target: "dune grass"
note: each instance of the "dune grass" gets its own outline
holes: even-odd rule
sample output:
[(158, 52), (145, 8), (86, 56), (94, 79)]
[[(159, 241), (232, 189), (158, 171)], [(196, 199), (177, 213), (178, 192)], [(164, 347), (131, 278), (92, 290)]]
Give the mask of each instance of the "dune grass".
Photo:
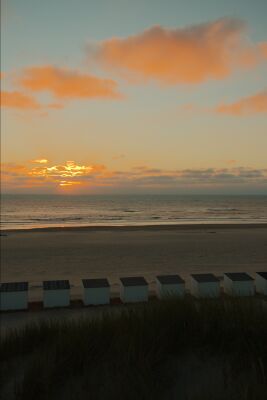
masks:
[(61, 399), (72, 400), (89, 399), (97, 400), (114, 399), (166, 399), (207, 400), (211, 399), (256, 400), (267, 399), (267, 302), (258, 298), (244, 299), (223, 298), (214, 300), (195, 300), (189, 296), (184, 299), (168, 299), (130, 307), (126, 306), (117, 314), (104, 313), (102, 318), (93, 319), (84, 317), (78, 320), (46, 321), (26, 326), (22, 329), (13, 331), (1, 340), (1, 382), (3, 398), (32, 400)]

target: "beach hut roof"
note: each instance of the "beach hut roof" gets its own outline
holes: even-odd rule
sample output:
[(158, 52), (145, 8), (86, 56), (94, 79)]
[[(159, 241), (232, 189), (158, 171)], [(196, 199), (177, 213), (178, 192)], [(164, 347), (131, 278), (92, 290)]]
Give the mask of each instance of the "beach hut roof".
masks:
[(226, 276), (233, 281), (244, 281), (253, 280), (253, 278), (246, 273), (241, 273), (243, 272), (239, 273), (239, 272), (237, 273), (225, 273)]
[(267, 271), (263, 272), (258, 272), (256, 273), (262, 277), (267, 280)]
[(0, 292), (12, 292), (23, 291), (27, 291), (28, 289), (28, 282), (10, 282), (8, 283), (1, 283), (0, 286)]
[(51, 290), (66, 289), (70, 289), (70, 285), (68, 280), (52, 280), (50, 281), (43, 281), (43, 289), (46, 290)]
[(147, 286), (148, 284), (144, 278), (145, 277), (126, 277), (124, 278), (120, 278), (120, 282), (121, 281), (123, 286)]
[(83, 279), (82, 281), (84, 288), (96, 288), (105, 287), (109, 287), (110, 285), (107, 279), (103, 278), (99, 278), (101, 279)]
[(209, 282), (218, 282), (219, 280), (220, 279), (214, 276), (214, 275), (210, 273), (205, 273), (207, 274), (192, 274), (190, 275), (194, 278), (193, 279), (200, 283)]
[(162, 284), (176, 284), (185, 283), (185, 281), (178, 275), (160, 275), (156, 277), (158, 281)]

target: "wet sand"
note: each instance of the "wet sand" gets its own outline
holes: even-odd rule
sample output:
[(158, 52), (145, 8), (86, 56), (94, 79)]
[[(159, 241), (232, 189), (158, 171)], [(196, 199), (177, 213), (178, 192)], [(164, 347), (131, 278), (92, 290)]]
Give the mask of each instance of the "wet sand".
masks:
[(155, 275), (160, 274), (179, 273), (188, 282), (189, 274), (194, 273), (212, 272), (219, 276), (228, 271), (244, 271), (253, 274), (257, 271), (267, 270), (267, 224), (258, 225), (206, 225), (127, 227), (103, 227), (55, 228), (18, 231), (6, 231), (1, 233), (1, 281), (30, 281), (29, 301), (41, 300), (41, 285), (43, 280), (56, 279), (69, 279), (71, 283), (71, 293), (72, 299), (81, 298), (82, 289), (81, 284), (81, 278), (100, 277), (106, 277), (110, 280), (112, 296), (118, 296), (119, 290), (119, 278), (124, 276), (141, 275), (147, 279), (153, 293), (155, 282)]

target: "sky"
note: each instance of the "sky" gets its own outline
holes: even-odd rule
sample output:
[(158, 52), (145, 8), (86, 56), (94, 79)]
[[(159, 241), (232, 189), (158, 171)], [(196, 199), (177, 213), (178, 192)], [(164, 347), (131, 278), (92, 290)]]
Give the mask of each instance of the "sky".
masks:
[(267, 194), (267, 0), (134, 0), (55, 0), (45, 2), (41, 0), (1, 0), (1, 185), (3, 193), (56, 193), (60, 194), (131, 193), (188, 193)]

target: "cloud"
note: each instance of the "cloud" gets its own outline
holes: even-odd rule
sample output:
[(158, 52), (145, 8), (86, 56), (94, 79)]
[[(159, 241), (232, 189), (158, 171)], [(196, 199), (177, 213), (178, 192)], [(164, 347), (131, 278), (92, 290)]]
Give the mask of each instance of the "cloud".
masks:
[(57, 103), (43, 104), (39, 103), (37, 99), (30, 95), (17, 91), (9, 92), (11, 91), (0, 91), (1, 103), (1, 107), (13, 109), (17, 109), (27, 111), (34, 111), (50, 109), (60, 109), (64, 107), (62, 104)]
[(267, 90), (258, 93), (254, 95), (243, 98), (235, 102), (226, 104), (222, 104), (217, 107), (215, 111), (220, 114), (224, 114), (234, 116), (243, 116), (256, 114), (267, 113)]
[(64, 68), (60, 68), (48, 65), (46, 66), (42, 66), (27, 68), (23, 71), (18, 80), (19, 84), (26, 89), (36, 92), (48, 91), (56, 97), (62, 99), (81, 99), (104, 98), (111, 98), (115, 99), (120, 97), (120, 96), (117, 90), (117, 83), (113, 80), (100, 78), (90, 75), (81, 73), (77, 71)]
[(34, 159), (36, 160), (31, 160), (31, 163), (44, 164), (48, 163), (48, 160), (46, 159)]
[(38, 110), (42, 107), (37, 100), (33, 97), (22, 93), (17, 91), (10, 92), (6, 91), (1, 91), (1, 107), (20, 109), (27, 110)]
[(263, 58), (267, 59), (267, 42), (262, 42), (258, 44), (258, 47)]
[(61, 188), (88, 187), (88, 185), (91, 180), (111, 176), (110, 172), (106, 172), (106, 167), (102, 165), (84, 165), (78, 164), (73, 161), (67, 161), (63, 164), (49, 165), (49, 161), (45, 159), (31, 160), (31, 163), (38, 164), (38, 166), (18, 165), (14, 163), (3, 163), (1, 166), (1, 180), (4, 191), (8, 192), (9, 191), (32, 190), (54, 192)]
[(151, 79), (169, 85), (182, 83), (191, 84), (200, 83), (212, 79), (222, 79), (227, 77), (237, 68), (249, 68), (264, 60), (267, 56), (267, 43), (253, 44), (248, 40), (246, 24), (242, 20), (231, 18), (223, 18), (215, 21), (183, 28), (172, 29), (159, 26), (154, 26), (138, 34), (124, 38), (115, 37), (101, 42), (94, 48), (88, 46), (89, 57), (96, 60), (107, 68), (118, 70), (131, 79)]
[[(114, 99), (122, 97), (117, 90), (117, 83), (112, 80), (98, 78), (87, 74), (82, 74), (76, 71), (62, 68), (58, 68), (51, 66), (42, 66), (23, 69), (14, 80), (14, 83), (23, 88), (27, 93), (20, 91), (1, 91), (1, 107), (34, 111), (39, 110), (41, 116), (48, 116), (47, 110), (51, 109), (58, 110), (65, 107), (64, 102), (53, 102), (46, 104), (42, 104), (33, 96), (28, 92), (38, 92), (48, 91), (57, 99), (64, 100), (75, 99), (109, 98)], [(2, 72), (1, 79), (6, 76)]]
[(239, 188), (267, 188), (267, 169), (261, 169), (238, 167), (215, 169), (217, 168), (195, 169), (166, 170), (144, 166), (134, 168), (124, 171), (113, 171), (108, 169), (105, 165), (99, 164), (80, 164), (73, 161), (67, 161), (63, 164), (41, 163), (37, 166), (17, 165), (13, 163), (2, 164), (2, 183), (4, 192), (24, 190), (29, 191), (35, 190), (39, 191), (56, 192), (67, 189), (77, 193), (81, 192), (85, 193), (92, 191), (98, 192), (100, 189), (105, 192), (105, 190), (118, 191), (141, 191), (146, 192), (153, 191), (173, 191), (186, 188), (191, 188), (192, 190), (207, 189), (211, 190), (229, 187), (235, 190)]
[(26, 174), (27, 172), (27, 167), (24, 165), (22, 165), (14, 163), (4, 163), (2, 164), (1, 165), (1, 172), (8, 175), (13, 175)]

